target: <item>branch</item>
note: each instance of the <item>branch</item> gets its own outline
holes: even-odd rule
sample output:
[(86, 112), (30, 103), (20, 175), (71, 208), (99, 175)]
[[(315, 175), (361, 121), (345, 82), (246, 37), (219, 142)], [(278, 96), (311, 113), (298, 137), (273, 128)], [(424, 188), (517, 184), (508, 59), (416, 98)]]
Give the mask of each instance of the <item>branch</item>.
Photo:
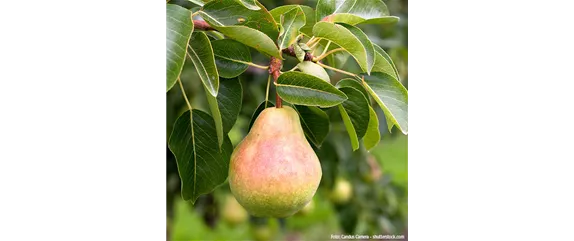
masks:
[(208, 23), (203, 20), (193, 20), (194, 28), (195, 29), (207, 31), (212, 30), (216, 30), (208, 24)]
[[(271, 57), (269, 69), (269, 74), (273, 77), (274, 83), (277, 83), (277, 80), (280, 74), (280, 71), (282, 67), (282, 60), (278, 58), (272, 57)], [(280, 97), (276, 91), (276, 108), (282, 108), (282, 101)]]
[[(284, 49), (282, 49), (282, 52), (291, 56), (296, 57), (296, 56), (293, 45), (289, 47)], [(304, 59), (304, 61), (312, 61), (314, 57), (311, 52), (306, 52)]]

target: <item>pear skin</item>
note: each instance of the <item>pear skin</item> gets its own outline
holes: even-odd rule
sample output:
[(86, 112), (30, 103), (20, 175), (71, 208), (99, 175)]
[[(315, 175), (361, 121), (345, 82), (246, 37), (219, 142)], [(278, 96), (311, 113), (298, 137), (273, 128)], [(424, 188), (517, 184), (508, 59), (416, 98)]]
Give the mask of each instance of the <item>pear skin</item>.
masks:
[(229, 183), (231, 191), (239, 203), (253, 216), (264, 217), (274, 217), (278, 218), (290, 216), (303, 208), (313, 197), (319, 185), (322, 175), (321, 165), (312, 148), (305, 138), (297, 112), (287, 105), (280, 108), (271, 107), (263, 110), (257, 118), (248, 134), (244, 139), (235, 149), (231, 157), (229, 173)]

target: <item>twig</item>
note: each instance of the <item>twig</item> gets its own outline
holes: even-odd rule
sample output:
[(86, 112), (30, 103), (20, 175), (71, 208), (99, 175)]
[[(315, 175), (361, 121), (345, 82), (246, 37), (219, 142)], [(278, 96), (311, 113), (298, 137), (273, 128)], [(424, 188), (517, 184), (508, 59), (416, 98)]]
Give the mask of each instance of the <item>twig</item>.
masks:
[(208, 24), (208, 23), (203, 20), (193, 20), (194, 28), (194, 29), (207, 31), (214, 30), (216, 30)]
[(334, 49), (322, 54), (314, 59), (312, 60), (314, 61), (316, 61), (314, 62), (319, 61), (331, 54), (336, 53), (334, 52), (344, 51), (344, 49), (342, 48), (336, 48), (338, 49)]
[[(291, 56), (296, 57), (296, 52), (295, 54), (294, 47), (292, 46), (289, 47), (284, 49), (282, 49), (282, 52)], [(304, 61), (312, 61), (312, 60), (314, 57), (311, 52), (306, 52), (305, 56), (304, 57)]]
[(326, 65), (320, 62), (315, 63), (323, 67), (324, 68), (325, 68), (341, 73), (352, 76), (357, 78), (361, 78), (357, 75), (337, 68), (336, 68)]
[[(280, 74), (280, 72), (282, 65), (282, 60), (278, 58), (272, 57), (271, 57), (270, 61), (269, 74), (273, 77), (274, 83), (277, 83), (277, 80)], [(282, 108), (282, 101), (279, 95), (276, 90), (276, 108)]]

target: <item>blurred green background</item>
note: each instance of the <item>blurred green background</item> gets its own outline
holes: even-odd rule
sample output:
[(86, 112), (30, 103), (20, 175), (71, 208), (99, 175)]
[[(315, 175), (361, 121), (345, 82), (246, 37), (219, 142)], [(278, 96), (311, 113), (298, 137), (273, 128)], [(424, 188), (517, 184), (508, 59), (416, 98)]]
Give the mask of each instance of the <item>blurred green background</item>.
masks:
[[(323, 176), (319, 189), (310, 206), (294, 216), (279, 220), (249, 217), (231, 196), (227, 183), (217, 188), (214, 193), (201, 196), (193, 206), (190, 202), (184, 202), (180, 193), (180, 182), (174, 157), (167, 147), (167, 240), (329, 240), (332, 234), (363, 234), (367, 235), (384, 234), (404, 235), (406, 241), (408, 228), (407, 221), (408, 174), (407, 159), (408, 137), (403, 135), (396, 129), (388, 132), (383, 114), (380, 108), (376, 108), (380, 123), (381, 139), (380, 144), (368, 153), (363, 147), (353, 153), (347, 133), (336, 108), (327, 111), (331, 120), (331, 130), (324, 144), (316, 151), (322, 164)], [(385, 0), (391, 15), (400, 17), (400, 22), (391, 25), (369, 24), (358, 25), (374, 43), (382, 47), (393, 59), (404, 85), (408, 88), (408, 62), (407, 31), (408, 8), (407, 1), (397, 0)], [(243, 106), (237, 121), (230, 133), (230, 138), (235, 146), (246, 135), (250, 118), (257, 107), (264, 100), (268, 73), (264, 70), (249, 68), (240, 78), (243, 88)], [(202, 87), (191, 61), (186, 61), (181, 77), (193, 107), (210, 113)], [(187, 108), (179, 88), (173, 88), (167, 94), (167, 120), (166, 143), (175, 121)], [(259, 0), (269, 10), (281, 5), (294, 4), (308, 5), (315, 8), (316, 1), (291, 0), (279, 1)], [(352, 60), (347, 61), (348, 56), (336, 55), (342, 69), (358, 72), (360, 67)], [(253, 63), (267, 65), (268, 58), (252, 50)], [(169, 2), (194, 10), (197, 6), (185, 0), (173, 0)], [(333, 84), (346, 76), (328, 70)], [(288, 57), (284, 64), (284, 71), (296, 65), (296, 59)], [(270, 96), (275, 96), (274, 89), (270, 88)]]

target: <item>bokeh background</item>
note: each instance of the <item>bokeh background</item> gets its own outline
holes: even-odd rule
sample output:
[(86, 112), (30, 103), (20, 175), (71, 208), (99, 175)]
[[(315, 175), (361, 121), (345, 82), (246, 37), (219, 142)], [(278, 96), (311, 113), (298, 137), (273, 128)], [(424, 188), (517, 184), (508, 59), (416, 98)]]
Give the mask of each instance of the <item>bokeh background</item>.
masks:
[[(332, 234), (362, 234), (366, 235), (385, 234), (404, 235), (404, 240), (408, 239), (407, 206), (408, 191), (407, 150), (408, 138), (395, 129), (388, 133), (383, 113), (379, 108), (375, 108), (380, 121), (381, 139), (380, 144), (368, 153), (363, 147), (353, 153), (347, 133), (336, 108), (328, 112), (331, 120), (331, 131), (320, 149), (316, 149), (323, 169), (323, 177), (318, 191), (311, 204), (301, 212), (291, 217), (283, 219), (269, 219), (249, 217), (233, 198), (226, 183), (216, 189), (214, 193), (201, 196), (194, 205), (182, 200), (180, 192), (180, 185), (175, 158), (166, 145), (167, 159), (167, 240), (329, 240)], [(359, 25), (374, 43), (382, 47), (393, 59), (404, 85), (408, 88), (408, 49), (407, 45), (408, 15), (407, 0), (384, 0), (390, 11), (391, 15), (401, 17), (397, 24), (383, 25), (378, 24), (366, 25)], [(250, 67), (240, 78), (243, 88), (243, 106), (237, 121), (230, 133), (230, 138), (234, 145), (238, 144), (246, 134), (250, 119), (257, 106), (264, 100), (267, 80), (267, 71)], [(193, 107), (210, 113), (201, 83), (190, 60), (186, 62), (181, 77)], [(175, 121), (187, 108), (179, 88), (173, 88), (167, 94), (167, 120), (166, 143)], [(281, 5), (294, 4), (308, 5), (315, 8), (316, 1), (291, 0), (277, 1), (259, 0), (269, 10)], [(352, 58), (339, 54), (335, 56), (342, 69), (358, 72), (359, 68)], [(267, 66), (268, 58), (252, 50), (253, 62)], [(198, 7), (186, 0), (173, 0), (169, 2), (194, 10)], [(346, 76), (328, 70), (333, 84)], [(293, 67), (296, 63), (295, 58), (287, 58), (283, 70)], [(272, 87), (269, 96), (275, 95)]]

